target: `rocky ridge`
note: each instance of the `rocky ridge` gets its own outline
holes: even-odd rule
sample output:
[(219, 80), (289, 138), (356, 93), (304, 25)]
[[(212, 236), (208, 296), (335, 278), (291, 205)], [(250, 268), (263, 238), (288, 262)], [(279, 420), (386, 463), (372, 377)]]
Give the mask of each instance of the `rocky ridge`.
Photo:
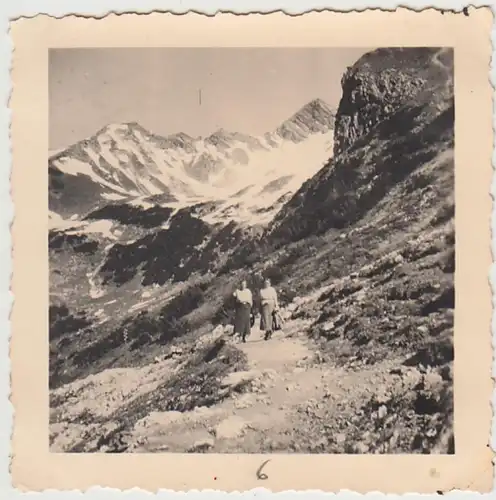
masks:
[(338, 155), (347, 149), (359, 138), (365, 135), (378, 124), (394, 114), (423, 90), (429, 90), (431, 98), (435, 99), (434, 92), (437, 86), (443, 86), (450, 82), (450, 73), (453, 68), (452, 52), (448, 49), (416, 48), (412, 58), (412, 49), (407, 48), (389, 49), (384, 48), (366, 54), (343, 74), (342, 80), (343, 94), (337, 113), (339, 117), (335, 130), (335, 145), (334, 154)]
[[(421, 178), (423, 169), (453, 147), (454, 98), (453, 87), (448, 84), (453, 67), (453, 61), (444, 69), (445, 79), (438, 77), (440, 70), (437, 64), (438, 49), (418, 49), (421, 55), (424, 79), (420, 80), (416, 71), (420, 60), (416, 52), (409, 60), (403, 49), (399, 49), (399, 55), (391, 49), (381, 49), (378, 53), (367, 54), (348, 71), (343, 80), (343, 94), (336, 122), (334, 157), (313, 178), (309, 179), (277, 215), (269, 231), (275, 239), (287, 232), (296, 239), (334, 228), (341, 229), (356, 222), (388, 195), (389, 190), (403, 183)], [(393, 51), (391, 58), (397, 57), (397, 64), (388, 71), (370, 69), (375, 59), (384, 65), (384, 50)], [(431, 196), (435, 199), (436, 182), (434, 178), (426, 178), (416, 182), (423, 182), (422, 189), (431, 191)], [(391, 84), (391, 74), (396, 75), (394, 93), (386, 99), (376, 92), (379, 87), (385, 93)], [(430, 171), (430, 177), (437, 175), (442, 169)], [(418, 191), (413, 185), (409, 190), (415, 195)], [(430, 68), (434, 76), (427, 81)], [(365, 70), (367, 78), (360, 76)], [(358, 118), (363, 121), (362, 126), (357, 122)]]

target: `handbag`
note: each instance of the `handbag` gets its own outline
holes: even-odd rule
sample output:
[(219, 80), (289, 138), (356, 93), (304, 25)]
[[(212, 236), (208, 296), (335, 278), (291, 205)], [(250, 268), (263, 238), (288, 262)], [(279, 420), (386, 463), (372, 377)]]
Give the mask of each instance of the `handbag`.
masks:
[(253, 327), (255, 323), (255, 316), (253, 312), (251, 312), (250, 315), (250, 326)]
[(281, 330), (282, 328), (282, 319), (278, 312), (276, 311), (275, 310), (272, 314), (273, 330), (276, 331)]

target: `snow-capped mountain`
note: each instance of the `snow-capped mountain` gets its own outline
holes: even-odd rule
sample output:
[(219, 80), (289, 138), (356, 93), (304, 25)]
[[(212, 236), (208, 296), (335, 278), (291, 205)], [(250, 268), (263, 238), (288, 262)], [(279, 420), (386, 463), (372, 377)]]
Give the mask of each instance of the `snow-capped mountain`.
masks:
[(311, 135), (318, 133), (326, 133), (330, 128), (334, 128), (335, 113), (326, 102), (320, 99), (314, 99), (302, 108), (290, 118), (283, 123), (276, 131), (277, 135), (284, 139), (290, 140), (294, 142), (300, 142), (305, 140)]
[[(164, 137), (152, 133), (136, 123), (110, 124), (91, 137), (49, 156), (50, 209), (65, 218), (81, 218), (90, 211), (110, 202), (121, 202), (138, 198), (150, 201), (154, 198), (160, 198), (162, 204), (176, 202), (182, 205), (213, 200), (226, 200), (246, 188), (245, 196), (259, 196), (263, 207), (273, 203), (282, 195), (295, 190), (321, 167), (331, 151), (334, 111), (319, 98), (306, 105), (276, 129), (259, 137), (220, 129), (206, 138), (194, 138), (182, 132)], [(287, 186), (285, 192), (276, 192), (273, 182)]]

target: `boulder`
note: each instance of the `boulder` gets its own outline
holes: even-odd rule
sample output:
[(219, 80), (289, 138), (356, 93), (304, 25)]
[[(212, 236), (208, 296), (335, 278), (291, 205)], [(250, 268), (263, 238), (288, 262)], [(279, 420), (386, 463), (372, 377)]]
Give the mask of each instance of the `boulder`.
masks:
[(210, 449), (214, 446), (215, 442), (213, 438), (206, 438), (199, 440), (195, 441), (193, 445), (187, 450), (190, 452), (198, 452), (205, 451)]
[(221, 387), (225, 388), (229, 388), (233, 389), (247, 384), (263, 376), (263, 372), (259, 370), (246, 370), (248, 371), (233, 372), (226, 376), (221, 382)]
[(217, 439), (233, 439), (241, 436), (248, 423), (240, 417), (236, 416), (231, 416), (224, 420), (217, 426), (215, 430), (215, 434)]

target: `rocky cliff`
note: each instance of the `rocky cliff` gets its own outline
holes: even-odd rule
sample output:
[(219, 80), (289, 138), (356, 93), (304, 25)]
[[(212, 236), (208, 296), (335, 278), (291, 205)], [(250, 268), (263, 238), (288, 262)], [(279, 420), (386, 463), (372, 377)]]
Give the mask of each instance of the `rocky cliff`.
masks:
[(392, 189), (402, 183), (424, 183), (425, 190), (444, 169), (436, 169), (422, 181), (424, 169), (444, 152), (453, 147), (454, 104), (452, 79), (453, 53), (444, 49), (414, 48), (410, 49), (381, 49), (365, 55), (345, 73), (342, 80), (343, 92), (336, 119), (334, 141), (334, 157), (321, 171), (303, 185), (284, 209), (280, 211), (269, 231), (273, 240), (298, 239), (333, 228), (341, 229), (357, 221), (389, 195)]
[(392, 116), (404, 105), (413, 99), (421, 90), (438, 82), (444, 83), (446, 79), (446, 70), (441, 66), (445, 65), (448, 71), (453, 67), (449, 52), (439, 53), (436, 49), (426, 48), (411, 49), (406, 47), (396, 49), (380, 49), (366, 54), (343, 74), (342, 81), (343, 92), (337, 113), (338, 117), (335, 130), (335, 155), (347, 150), (359, 137), (364, 136), (379, 123)]

